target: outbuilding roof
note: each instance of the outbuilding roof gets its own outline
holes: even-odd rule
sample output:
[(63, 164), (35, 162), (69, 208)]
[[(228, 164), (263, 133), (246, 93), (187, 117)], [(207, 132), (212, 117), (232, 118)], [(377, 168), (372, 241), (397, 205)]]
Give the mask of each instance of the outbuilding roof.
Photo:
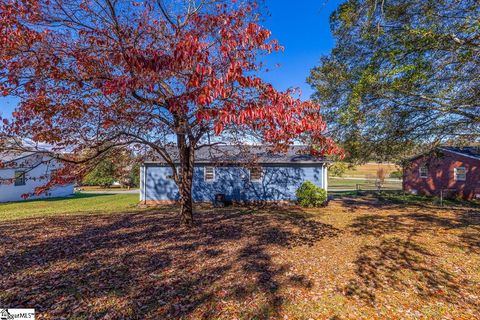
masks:
[[(233, 145), (214, 145), (216, 146), (204, 147), (196, 151), (195, 156), (195, 164), (211, 164), (222, 163), (226, 164), (237, 163), (248, 163), (253, 162), (263, 164), (316, 164), (329, 163), (330, 161), (326, 159), (313, 156), (305, 152), (305, 146), (291, 146), (285, 154), (285, 152), (273, 153), (265, 146), (255, 146), (243, 145), (239, 146)], [(167, 149), (169, 154), (175, 162), (179, 162), (178, 149), (174, 146)], [(165, 161), (156, 156), (144, 162), (150, 164), (156, 163), (164, 165)]]
[(480, 147), (474, 146), (460, 147), (456, 147), (444, 146), (446, 147), (441, 147), (438, 149), (458, 154), (469, 157), (479, 159), (480, 161)]
[(478, 146), (464, 146), (460, 147), (450, 146), (441, 146), (434, 149), (424, 153), (418, 154), (414, 156), (407, 159), (405, 160), (410, 161), (412, 161), (420, 157), (422, 157), (430, 154), (447, 152), (463, 156), (480, 160), (480, 147)]

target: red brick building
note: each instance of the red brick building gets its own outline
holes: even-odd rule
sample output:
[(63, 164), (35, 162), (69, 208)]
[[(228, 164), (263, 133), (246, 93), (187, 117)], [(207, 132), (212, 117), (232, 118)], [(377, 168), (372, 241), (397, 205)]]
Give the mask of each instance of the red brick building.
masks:
[(461, 197), (467, 199), (480, 198), (480, 147), (439, 147), (433, 152), (428, 154), (420, 155), (410, 159), (404, 168), (403, 191), (415, 194), (440, 196), (441, 192), (445, 196), (450, 196)]

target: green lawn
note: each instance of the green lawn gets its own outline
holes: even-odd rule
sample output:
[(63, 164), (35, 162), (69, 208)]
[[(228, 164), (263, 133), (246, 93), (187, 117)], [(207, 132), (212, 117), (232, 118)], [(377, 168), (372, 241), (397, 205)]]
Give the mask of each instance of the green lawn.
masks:
[(129, 188), (131, 189), (120, 187), (122, 186), (113, 186), (106, 188), (99, 186), (81, 186), (80, 188), (79, 186), (79, 191), (106, 192), (117, 191), (121, 191), (138, 190), (138, 188)]
[(123, 212), (127, 210), (130, 211), (140, 210), (137, 206), (139, 199), (137, 194), (84, 194), (78, 193), (69, 198), (57, 198), (0, 204), (0, 221), (39, 217), (79, 214), (92, 214), (115, 213)]
[[(376, 189), (374, 182), (370, 180), (350, 179), (347, 177), (343, 178), (329, 178), (328, 181), (329, 190), (333, 191), (338, 190), (356, 190), (357, 185), (360, 185), (360, 190), (372, 190)], [(402, 181), (398, 180), (392, 181), (390, 179), (384, 183), (384, 189), (391, 190), (402, 190)]]
[(360, 190), (376, 190), (375, 181), (376, 176), (379, 169), (385, 170), (387, 179), (383, 186), (383, 190), (402, 190), (402, 180), (389, 178), (390, 174), (399, 169), (396, 165), (389, 163), (367, 163), (367, 164), (355, 166), (355, 167), (346, 171), (342, 177), (335, 177), (329, 176), (328, 182), (329, 184), (329, 190), (334, 192), (338, 191), (357, 190), (357, 184)]

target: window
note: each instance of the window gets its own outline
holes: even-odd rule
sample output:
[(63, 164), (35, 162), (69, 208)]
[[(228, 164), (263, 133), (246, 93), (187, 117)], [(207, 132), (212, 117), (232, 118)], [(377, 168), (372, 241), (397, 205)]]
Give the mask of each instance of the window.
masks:
[(459, 167), (454, 169), (454, 179), (457, 181), (465, 181), (466, 179), (466, 171), (465, 167)]
[(21, 186), (26, 185), (26, 177), (25, 179), (26, 173), (23, 171), (15, 171), (15, 186)]
[(209, 182), (211, 182), (215, 180), (215, 168), (213, 167), (205, 167), (204, 170), (204, 181)]
[(262, 179), (263, 175), (263, 171), (261, 167), (250, 168), (250, 181), (255, 182), (260, 182)]
[(419, 174), (421, 178), (427, 178), (428, 176), (428, 170), (427, 166), (424, 165), (419, 168)]

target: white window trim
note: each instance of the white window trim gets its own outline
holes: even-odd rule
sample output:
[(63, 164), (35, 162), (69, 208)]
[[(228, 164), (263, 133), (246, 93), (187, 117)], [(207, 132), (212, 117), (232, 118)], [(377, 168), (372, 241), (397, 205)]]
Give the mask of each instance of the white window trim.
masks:
[[(204, 181), (207, 182), (214, 182), (216, 179), (216, 171), (214, 166), (205, 166), (204, 169)], [(207, 168), (212, 168), (213, 176), (213, 178), (211, 179), (207, 179)]]
[[(458, 168), (454, 168), (454, 180), (457, 181), (466, 181), (467, 176), (467, 172), (465, 167), (456, 167)], [(464, 173), (464, 178), (462, 179), (458, 179), (458, 169), (463, 169)]]
[[(419, 177), (422, 178), (428, 178), (429, 172), (428, 167), (425, 165), (423, 165), (419, 167)], [(422, 169), (425, 168), (426, 170), (426, 174), (424, 175), (422, 175)]]
[(263, 171), (263, 167), (259, 167), (260, 171), (261, 169), (261, 174), (259, 179), (252, 179), (251, 175), (252, 171), (252, 169), (248, 169), (249, 179), (250, 182), (258, 183), (263, 181), (263, 177), (264, 173)]

